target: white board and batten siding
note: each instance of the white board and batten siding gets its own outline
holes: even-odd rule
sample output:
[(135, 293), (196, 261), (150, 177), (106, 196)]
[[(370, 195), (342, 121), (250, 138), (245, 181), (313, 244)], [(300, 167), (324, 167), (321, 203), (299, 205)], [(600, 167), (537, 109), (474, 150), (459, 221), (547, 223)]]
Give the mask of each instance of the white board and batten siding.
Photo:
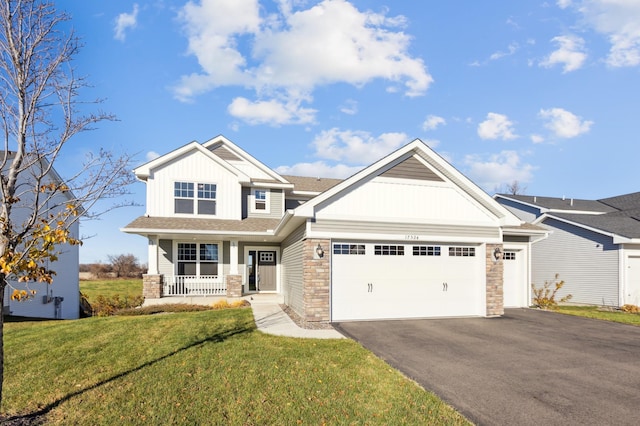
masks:
[[(200, 152), (192, 151), (180, 157), (156, 168), (147, 180), (147, 215), (164, 217), (179, 216), (174, 213), (174, 182), (186, 182), (216, 184), (216, 213), (215, 218), (222, 219), (241, 219), (241, 191), (237, 176), (232, 172), (217, 164)], [(194, 215), (182, 215), (192, 217)]]
[(536, 287), (541, 287), (546, 281), (555, 283), (555, 274), (559, 274), (559, 279), (565, 281), (564, 287), (557, 293), (556, 300), (568, 294), (572, 295), (570, 302), (598, 305), (618, 306), (620, 298), (619, 289), (619, 247), (611, 242), (613, 238), (565, 223), (549, 217), (540, 224), (553, 231), (547, 239), (537, 242), (532, 253), (532, 280)]

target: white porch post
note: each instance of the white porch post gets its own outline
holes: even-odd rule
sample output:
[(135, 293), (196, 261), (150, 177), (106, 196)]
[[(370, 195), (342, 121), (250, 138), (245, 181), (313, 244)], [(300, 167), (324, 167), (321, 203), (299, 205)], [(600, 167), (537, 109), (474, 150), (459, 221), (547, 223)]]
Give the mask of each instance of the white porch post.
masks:
[(238, 254), (238, 240), (230, 240), (230, 244), (229, 275), (236, 275), (239, 273), (238, 262), (239, 257)]
[(158, 265), (158, 236), (154, 235), (148, 235), (148, 271), (147, 273), (151, 275), (155, 275), (159, 274)]

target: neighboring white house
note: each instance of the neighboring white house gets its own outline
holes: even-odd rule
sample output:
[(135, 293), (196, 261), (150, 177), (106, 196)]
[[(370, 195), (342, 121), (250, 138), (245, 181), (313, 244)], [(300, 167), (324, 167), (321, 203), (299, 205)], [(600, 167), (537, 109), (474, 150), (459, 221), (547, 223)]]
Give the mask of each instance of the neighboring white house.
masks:
[(172, 295), (218, 295), (237, 296), (255, 292), (276, 293), (308, 323), (353, 320), (502, 315), (504, 306), (529, 306), (529, 258), (531, 240), (545, 235), (545, 231), (520, 220), (417, 139), (345, 180), (279, 175), (221, 135), (202, 144), (194, 141), (135, 169), (135, 175), (147, 184), (146, 214), (127, 225), (122, 231), (147, 237), (149, 250), (149, 270), (144, 279), (145, 298)]
[[(56, 247), (60, 252), (58, 259), (50, 268), (56, 273), (52, 284), (34, 282), (22, 283), (10, 280), (10, 286), (5, 288), (4, 303), (4, 313), (8, 315), (38, 318), (61, 319), (78, 319), (80, 314), (79, 265), (79, 246), (63, 244)], [(12, 212), (12, 220), (17, 225), (23, 222), (31, 212), (32, 200), (26, 199), (30, 196), (28, 191), (21, 194), (21, 202), (14, 205)], [(11, 301), (11, 295), (14, 289), (21, 290), (36, 290), (36, 296), (25, 301)], [(50, 200), (50, 204), (64, 206), (69, 199), (70, 195), (62, 193), (57, 193), (54, 199)], [(47, 175), (48, 182), (41, 182), (44, 184), (53, 182), (62, 183), (62, 178), (52, 169)], [(79, 239), (79, 224), (76, 222), (70, 226), (70, 237)], [(22, 173), (17, 187), (25, 186), (28, 188), (33, 186), (26, 181), (26, 174)], [(42, 167), (35, 164), (33, 167)]]
[(626, 304), (640, 305), (640, 192), (597, 200), (588, 200), (534, 196), (498, 194), (494, 196), (496, 200), (523, 220), (545, 227), (551, 231), (548, 238), (533, 245), (532, 258), (532, 280), (535, 285), (542, 286), (545, 281), (554, 282), (556, 273), (566, 283), (557, 296), (572, 295), (571, 302), (596, 305), (619, 306)]

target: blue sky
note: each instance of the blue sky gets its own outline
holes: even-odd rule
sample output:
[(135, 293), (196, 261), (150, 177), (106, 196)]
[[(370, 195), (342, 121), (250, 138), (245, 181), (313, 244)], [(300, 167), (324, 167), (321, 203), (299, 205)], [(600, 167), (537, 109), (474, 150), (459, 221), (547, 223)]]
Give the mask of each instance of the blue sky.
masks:
[[(101, 108), (117, 115), (120, 121), (100, 124), (97, 130), (80, 135), (67, 148), (65, 161), (74, 161), (81, 153), (101, 147), (137, 153), (137, 165), (194, 140), (203, 142), (221, 133), (269, 166), (284, 174), (345, 177), (410, 141), (419, 137), (489, 193), (517, 179), (530, 195), (600, 198), (638, 191), (637, 179), (640, 87), (640, 4), (639, 0), (477, 1), (282, 0), (276, 1), (238, 0), (148, 1), (56, 1), (72, 17), (71, 25), (85, 43), (75, 63), (79, 74), (86, 75), (93, 87), (82, 96), (106, 98)], [(143, 206), (110, 211), (102, 220), (82, 223), (82, 233), (89, 236), (81, 250), (81, 262), (105, 261), (108, 254), (133, 253), (146, 263), (146, 240), (123, 234), (118, 229), (145, 212)], [(131, 187), (133, 200), (145, 204), (144, 184), (137, 183)], [(57, 168), (64, 175), (64, 160)]]

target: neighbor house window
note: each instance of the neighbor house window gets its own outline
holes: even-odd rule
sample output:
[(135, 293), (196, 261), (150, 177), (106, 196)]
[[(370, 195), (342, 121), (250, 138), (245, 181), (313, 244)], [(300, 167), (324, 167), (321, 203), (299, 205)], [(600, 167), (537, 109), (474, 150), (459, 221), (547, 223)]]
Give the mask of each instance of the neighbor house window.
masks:
[(195, 276), (210, 275), (217, 275), (219, 259), (218, 252), (218, 244), (214, 243), (178, 243), (177, 250), (177, 271), (178, 275), (191, 275)]
[(266, 189), (252, 189), (252, 211), (260, 213), (270, 213), (269, 203), (269, 199), (270, 191)]
[(374, 245), (374, 255), (404, 255), (404, 245)]
[(441, 247), (439, 246), (413, 246), (413, 255), (416, 256), (440, 256), (441, 254)]
[[(199, 183), (195, 184), (191, 182), (174, 182), (174, 212), (184, 214), (216, 215), (216, 192), (217, 186), (214, 184)], [(197, 191), (193, 190), (197, 187)]]
[(365, 255), (365, 244), (333, 244), (333, 253), (337, 255)]
[(475, 255), (475, 248), (473, 247), (449, 247), (449, 256), (456, 257), (474, 257)]

